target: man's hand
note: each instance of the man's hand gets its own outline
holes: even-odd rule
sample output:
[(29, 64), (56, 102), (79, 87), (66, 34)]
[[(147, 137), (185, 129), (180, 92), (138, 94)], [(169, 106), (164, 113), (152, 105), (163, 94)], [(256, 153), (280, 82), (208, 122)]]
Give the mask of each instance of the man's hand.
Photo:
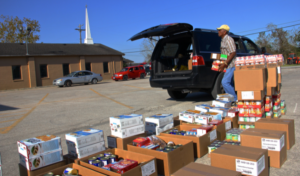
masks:
[(225, 64), (221, 64), (220, 66), (219, 64), (219, 72), (223, 72), (226, 67), (226, 65)]

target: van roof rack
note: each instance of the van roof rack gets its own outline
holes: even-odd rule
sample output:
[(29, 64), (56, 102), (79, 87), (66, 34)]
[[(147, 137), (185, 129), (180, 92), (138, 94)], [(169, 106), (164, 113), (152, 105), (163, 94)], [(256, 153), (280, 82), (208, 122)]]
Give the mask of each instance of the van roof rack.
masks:
[[(206, 32), (212, 32), (216, 33), (219, 31), (210, 29), (199, 28), (195, 28), (195, 30)], [(234, 35), (232, 32), (229, 32), (229, 34)]]

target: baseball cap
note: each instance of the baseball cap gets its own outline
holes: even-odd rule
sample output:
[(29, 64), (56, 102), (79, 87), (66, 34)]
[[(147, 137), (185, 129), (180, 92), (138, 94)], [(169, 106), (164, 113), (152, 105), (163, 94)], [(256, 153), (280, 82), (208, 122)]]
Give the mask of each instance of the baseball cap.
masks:
[(225, 29), (223, 30), (229, 31), (230, 29), (231, 28), (227, 25), (225, 24), (216, 29), (218, 30)]

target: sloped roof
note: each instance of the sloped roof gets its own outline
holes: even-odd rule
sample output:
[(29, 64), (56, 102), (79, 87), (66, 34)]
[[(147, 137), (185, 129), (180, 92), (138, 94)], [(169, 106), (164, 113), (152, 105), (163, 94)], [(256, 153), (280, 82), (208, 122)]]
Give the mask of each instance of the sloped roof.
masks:
[[(121, 52), (101, 44), (52, 44), (46, 43), (48, 44), (42, 43), (32, 43), (28, 44), (28, 50), (29, 56), (53, 56), (57, 55), (61, 56), (76, 55), (125, 55), (125, 54)], [(26, 56), (26, 44), (24, 43), (0, 43), (0, 57), (7, 56)]]
[(123, 57), (123, 61), (126, 62), (135, 62), (129, 59), (127, 59)]

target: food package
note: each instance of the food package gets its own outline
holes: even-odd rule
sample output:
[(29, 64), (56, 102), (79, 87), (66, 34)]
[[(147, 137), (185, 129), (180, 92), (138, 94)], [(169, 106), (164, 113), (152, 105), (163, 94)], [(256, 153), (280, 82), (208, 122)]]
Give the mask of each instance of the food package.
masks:
[(123, 128), (111, 128), (111, 135), (121, 138), (125, 138), (140, 134), (141, 134), (145, 132), (145, 125), (143, 124), (141, 125), (137, 125), (133, 127)]
[(39, 155), (28, 158), (21, 154), (19, 154), (20, 160), (20, 164), (24, 166), (28, 170), (35, 170), (42, 167), (59, 162), (63, 160), (63, 154), (62, 149), (58, 149), (60, 150), (49, 151), (51, 152), (42, 153)]
[(236, 108), (230, 108), (228, 111), (227, 115), (228, 117), (232, 117), (232, 118), (237, 116), (239, 112), (240, 111)]
[(29, 158), (38, 156), (44, 153), (56, 150), (61, 149), (61, 138), (54, 135), (42, 135), (44, 136), (40, 136), (23, 140), (17, 142), (18, 148), (19, 153), (23, 155), (24, 157)]
[(202, 114), (200, 115), (195, 118), (195, 122), (201, 124), (206, 125), (215, 118), (213, 117), (215, 116), (213, 116), (209, 114), (203, 113), (205, 114)]
[(215, 126), (219, 125), (223, 123), (223, 120), (215, 120), (215, 119), (211, 121), (210, 120), (209, 125), (214, 125)]
[(237, 105), (239, 109), (240, 108), (262, 108), (264, 105), (264, 101), (262, 100), (257, 100), (255, 101), (238, 101)]
[(125, 160), (122, 160), (119, 162), (111, 166), (111, 171), (121, 174), (125, 173), (127, 171), (137, 166), (138, 166), (138, 162), (133, 160), (127, 159), (123, 159)]
[(163, 148), (165, 148), (167, 144), (161, 139), (154, 135), (150, 136), (149, 137), (149, 138), (151, 142), (151, 144), (158, 145)]
[(266, 62), (270, 64), (276, 63), (275, 64), (279, 61), (277, 61), (277, 55), (268, 55), (264, 56), (266, 57)]
[(143, 146), (140, 147), (143, 148), (153, 150), (155, 150), (160, 147), (159, 145), (151, 144), (147, 144)]
[(174, 123), (172, 122), (164, 126), (160, 127), (159, 127), (154, 123), (149, 122), (145, 122), (145, 130), (148, 136), (149, 135), (159, 135), (161, 132), (165, 131), (174, 127)]
[(231, 102), (229, 101), (223, 101), (217, 100), (213, 100), (212, 105), (216, 107), (226, 108), (230, 108), (231, 106)]
[(93, 144), (98, 143), (102, 141), (104, 141), (104, 135), (102, 130), (95, 129), (91, 128), (83, 130), (82, 130), (71, 133), (69, 133), (65, 135), (67, 143), (74, 143), (77, 149), (78, 148), (84, 147)]
[[(233, 102), (234, 100), (234, 96), (230, 94), (226, 93), (222, 94), (217, 94), (217, 99), (216, 97), (217, 101), (219, 99), (224, 99), (226, 101), (230, 101)], [(226, 100), (225, 99), (226, 97)]]
[(202, 136), (206, 134), (212, 130), (213, 129), (213, 125), (203, 125), (198, 128), (197, 129), (197, 136)]
[(254, 65), (255, 62), (254, 57), (250, 56), (246, 56), (245, 59), (245, 65)]
[(257, 65), (265, 65), (266, 63), (266, 59), (264, 55), (257, 55), (253, 56), (254, 58), (254, 64)]
[(197, 105), (195, 106), (195, 110), (197, 110), (206, 113), (204, 112), (209, 112), (209, 109), (212, 108), (209, 104), (200, 104), (202, 105)]
[(76, 175), (74, 176), (78, 175), (78, 170), (76, 169), (70, 168), (66, 168), (63, 173), (63, 176), (67, 176)]
[(211, 57), (210, 58), (215, 60), (219, 60), (220, 58), (220, 54), (218, 53), (211, 53)]
[(219, 116), (218, 116), (214, 114), (211, 115), (214, 115), (214, 119), (218, 120), (222, 120), (222, 117), (226, 117), (229, 109), (228, 108), (224, 108), (214, 107), (215, 108), (211, 108), (209, 113), (217, 113), (221, 115)]
[(148, 117), (145, 118), (145, 122), (150, 122), (156, 124), (158, 127), (162, 127), (173, 122), (173, 114), (158, 114), (156, 115), (155, 115)]
[(280, 62), (284, 62), (284, 58), (282, 54), (277, 54), (277, 61)]
[(139, 137), (133, 140), (133, 146), (141, 147), (142, 146), (146, 145), (150, 143), (150, 138), (146, 137)]
[(79, 159), (93, 154), (96, 153), (106, 150), (105, 146), (105, 142), (103, 141), (83, 147), (77, 148), (75, 144), (72, 142), (68, 141), (66, 142), (68, 150), (68, 154), (74, 156), (75, 158), (79, 158)]
[(236, 57), (235, 64), (235, 66), (244, 66), (245, 64), (245, 57)]
[(114, 117), (110, 117), (110, 123), (111, 129), (123, 129), (140, 125), (144, 124), (143, 120), (143, 116), (139, 114), (130, 114), (126, 115), (122, 115)]
[(179, 120), (180, 120), (191, 123), (195, 122), (195, 120), (196, 116), (200, 116), (198, 115), (203, 114), (203, 112), (195, 110), (189, 110), (181, 112), (179, 114)]

